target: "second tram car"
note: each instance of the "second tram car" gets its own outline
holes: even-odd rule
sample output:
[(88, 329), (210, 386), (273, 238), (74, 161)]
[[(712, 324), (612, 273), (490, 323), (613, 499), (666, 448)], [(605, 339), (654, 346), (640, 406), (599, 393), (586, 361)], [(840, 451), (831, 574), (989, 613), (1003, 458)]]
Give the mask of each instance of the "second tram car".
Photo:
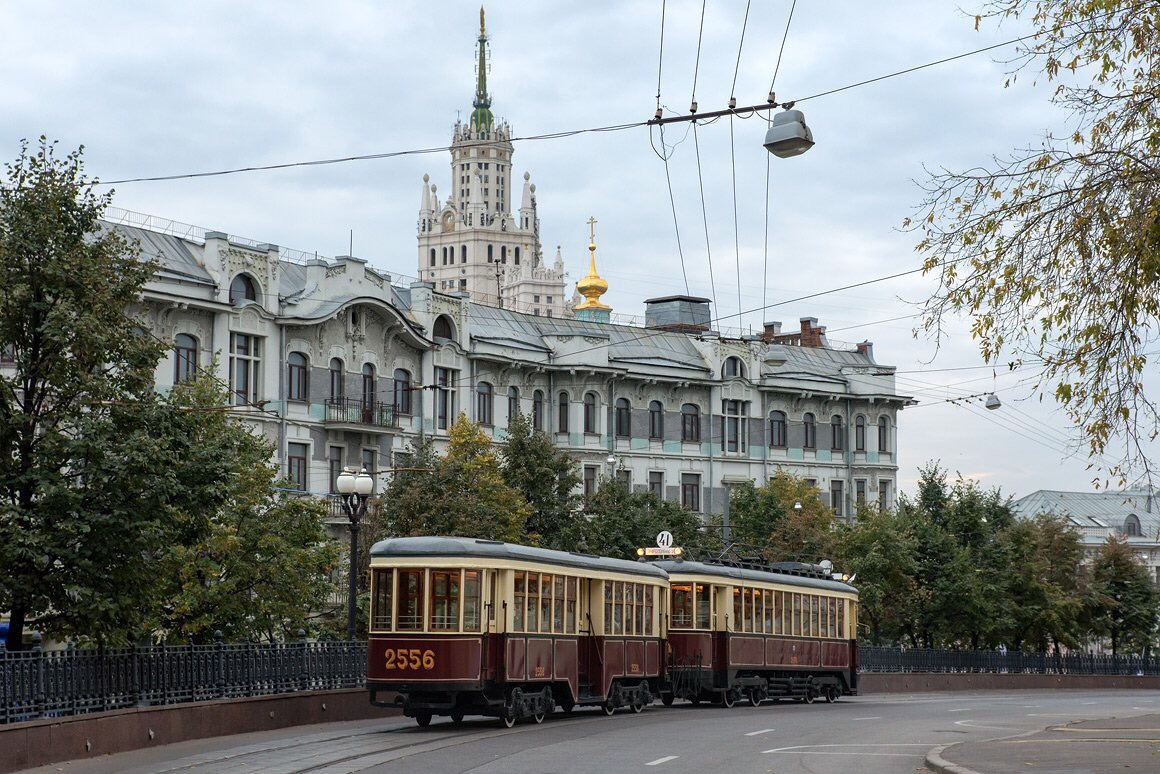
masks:
[(770, 564), (706, 563), (676, 560), (655, 562), (669, 574), (668, 673), (661, 700), (668, 706), (675, 698), (723, 703), (727, 707), (742, 697), (755, 705), (766, 699), (785, 697), (811, 702), (820, 697), (832, 702), (842, 694), (857, 694), (857, 632), (858, 594), (854, 587), (836, 580), (820, 566), (791, 563)]
[[(496, 716), (509, 728), (521, 717), (539, 722), (558, 705), (566, 712), (579, 705), (599, 705), (609, 715), (622, 706), (638, 712), (660, 695), (663, 674), (664, 612), (668, 596), (667, 574), (661, 567), (651, 564), (522, 546), (495, 541), (453, 537), (407, 537), (382, 540), (370, 549), (371, 605), (367, 681), (372, 703), (381, 706), (401, 705), (404, 713), (426, 727), (434, 715), (447, 715), (457, 724), (467, 715)], [(378, 698), (382, 692), (396, 692), (394, 702)]]

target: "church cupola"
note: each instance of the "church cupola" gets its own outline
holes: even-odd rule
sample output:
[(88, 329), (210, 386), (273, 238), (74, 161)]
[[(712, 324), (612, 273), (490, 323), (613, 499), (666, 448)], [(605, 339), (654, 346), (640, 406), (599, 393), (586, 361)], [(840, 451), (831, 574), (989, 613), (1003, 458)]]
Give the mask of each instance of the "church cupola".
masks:
[(591, 216), (588, 221), (590, 229), (590, 239), (588, 247), (590, 255), (590, 266), (587, 274), (577, 282), (576, 289), (586, 299), (574, 307), (574, 315), (576, 319), (606, 323), (610, 321), (611, 308), (600, 302), (599, 297), (608, 291), (608, 283), (597, 274), (595, 264), (595, 246), (594, 226), (597, 221)]

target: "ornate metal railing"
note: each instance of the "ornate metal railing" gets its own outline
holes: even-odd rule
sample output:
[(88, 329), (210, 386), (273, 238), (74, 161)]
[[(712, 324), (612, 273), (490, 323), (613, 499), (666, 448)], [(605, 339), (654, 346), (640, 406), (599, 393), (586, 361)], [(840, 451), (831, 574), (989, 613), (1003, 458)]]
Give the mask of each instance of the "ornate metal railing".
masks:
[(393, 404), (380, 402), (368, 402), (355, 398), (332, 398), (326, 400), (326, 421), (368, 425), (380, 427), (398, 427), (398, 419)]
[(71, 648), (58, 651), (43, 651), (36, 640), (31, 651), (9, 652), (0, 647), (0, 724), (128, 708), (172, 704), (213, 699), (250, 697), (304, 691), (362, 687), (366, 680), (366, 641), (308, 642), (303, 634), (296, 642), (226, 644), (219, 638), (211, 645), (156, 646), (136, 647), (101, 651)]
[(1106, 675), (1160, 675), (1160, 657), (1154, 656), (1095, 654), (1075, 652), (1063, 654), (1018, 651), (984, 650), (907, 649), (863, 646), (859, 648), (859, 663), (861, 672), (893, 673), (906, 672), (929, 673), (955, 673), (959, 672)]

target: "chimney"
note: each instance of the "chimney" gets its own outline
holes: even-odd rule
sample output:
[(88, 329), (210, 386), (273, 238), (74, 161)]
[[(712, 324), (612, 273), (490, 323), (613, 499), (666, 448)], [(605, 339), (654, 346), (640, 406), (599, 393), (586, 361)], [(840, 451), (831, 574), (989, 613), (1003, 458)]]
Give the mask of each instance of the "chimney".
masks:
[(763, 323), (764, 330), (762, 336), (762, 340), (767, 343), (771, 342), (777, 336), (781, 334), (781, 329), (782, 323), (779, 321), (767, 321)]
[(800, 318), (800, 346), (812, 348), (821, 348), (826, 346), (825, 335), (825, 326), (816, 326), (817, 318), (811, 317)]
[(866, 357), (871, 363), (875, 362), (873, 351), (873, 343), (869, 341), (865, 341), (856, 345), (857, 351), (860, 354)]

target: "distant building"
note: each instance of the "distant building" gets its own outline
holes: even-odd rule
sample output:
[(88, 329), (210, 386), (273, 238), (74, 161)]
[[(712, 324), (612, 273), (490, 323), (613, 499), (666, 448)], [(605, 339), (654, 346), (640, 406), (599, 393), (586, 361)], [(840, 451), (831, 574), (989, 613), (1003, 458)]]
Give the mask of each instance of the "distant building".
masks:
[(1075, 492), (1040, 490), (1014, 501), (1013, 509), (1019, 518), (1032, 518), (1040, 514), (1050, 514), (1063, 518), (1079, 532), (1087, 559), (1094, 556), (1109, 537), (1114, 536), (1125, 540), (1145, 565), (1156, 583), (1160, 584), (1160, 506), (1155, 493), (1147, 488), (1121, 491)]
[(513, 215), (511, 208), (513, 148), (510, 125), (494, 118), (487, 86), (488, 41), (481, 8), (475, 99), (468, 122), (456, 122), (451, 143), (451, 186), (446, 200), (440, 204), (436, 186), (424, 175), (418, 225), (418, 277), (443, 293), (461, 292), (482, 303), (546, 317), (569, 316), (563, 259), (558, 247), (552, 267), (544, 264), (536, 202), (536, 188), (527, 172), (523, 173), (520, 209)]

